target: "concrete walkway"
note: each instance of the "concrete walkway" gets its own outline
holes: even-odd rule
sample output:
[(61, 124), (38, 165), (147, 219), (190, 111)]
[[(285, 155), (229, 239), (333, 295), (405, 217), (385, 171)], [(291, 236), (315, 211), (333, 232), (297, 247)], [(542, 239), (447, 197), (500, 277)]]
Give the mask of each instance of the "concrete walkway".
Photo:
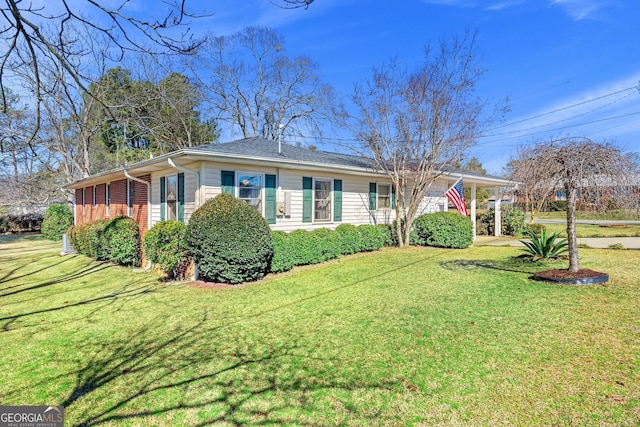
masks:
[[(613, 244), (622, 244), (627, 249), (640, 249), (640, 237), (604, 237), (602, 238), (578, 238), (578, 244), (585, 244), (592, 248), (607, 248)], [(497, 237), (491, 236), (477, 236), (474, 242), (474, 246), (524, 246), (517, 238), (510, 236)]]

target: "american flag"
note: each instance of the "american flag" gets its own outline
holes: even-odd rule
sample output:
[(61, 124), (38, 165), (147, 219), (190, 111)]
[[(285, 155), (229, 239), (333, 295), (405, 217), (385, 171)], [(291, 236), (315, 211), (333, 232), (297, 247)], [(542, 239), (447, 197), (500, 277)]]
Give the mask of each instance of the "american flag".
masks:
[(463, 181), (461, 177), (445, 194), (451, 202), (456, 208), (459, 214), (467, 216), (467, 210), (465, 205), (464, 194)]

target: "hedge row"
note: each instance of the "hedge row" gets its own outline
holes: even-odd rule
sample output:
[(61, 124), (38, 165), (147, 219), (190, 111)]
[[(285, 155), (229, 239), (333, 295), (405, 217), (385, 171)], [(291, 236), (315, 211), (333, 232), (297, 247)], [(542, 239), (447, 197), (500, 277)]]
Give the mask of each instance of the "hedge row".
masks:
[(97, 260), (106, 260), (122, 265), (135, 266), (140, 264), (140, 236), (137, 223), (132, 218), (125, 216), (118, 216), (110, 220), (98, 220), (90, 223), (73, 226), (68, 231), (69, 239), (76, 250), (80, 253), (91, 257)]
[(14, 233), (40, 231), (43, 220), (43, 215), (39, 214), (25, 214), (23, 215), (0, 215), (0, 233)]
[(272, 231), (274, 252), (270, 268), (271, 272), (280, 272), (287, 271), (295, 266), (320, 263), (339, 256), (349, 254), (380, 249), (387, 241), (388, 232), (385, 228), (371, 225), (354, 226), (349, 224), (342, 224), (335, 230), (322, 228), (311, 231), (297, 230), (287, 233), (280, 231)]

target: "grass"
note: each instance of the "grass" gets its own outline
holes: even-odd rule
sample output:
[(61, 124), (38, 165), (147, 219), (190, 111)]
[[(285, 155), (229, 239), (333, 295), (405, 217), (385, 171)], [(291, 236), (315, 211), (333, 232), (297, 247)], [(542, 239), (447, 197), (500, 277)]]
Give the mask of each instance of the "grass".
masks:
[[(630, 210), (626, 211), (620, 210), (616, 210), (612, 211), (603, 212), (591, 211), (577, 211), (577, 219), (586, 220), (640, 220), (640, 216), (638, 210)], [(566, 220), (566, 211), (557, 211), (555, 212), (541, 212), (535, 217), (538, 219), (553, 219)]]
[(96, 262), (79, 255), (58, 257), (59, 244), (49, 244), (36, 236), (0, 238), (0, 355), (4, 365), (0, 394), (3, 405), (64, 405), (67, 425), (456, 425), (638, 425), (640, 418), (640, 273), (635, 251), (581, 250), (582, 266), (611, 274), (608, 286), (561, 286), (528, 280), (533, 272), (567, 263), (526, 263), (513, 258), (521, 253), (517, 248), (475, 247), (462, 251), (421, 248), (395, 249), (343, 258), (327, 264), (269, 278), (259, 283), (227, 289), (208, 289), (161, 282), (159, 276)]
[[(616, 227), (603, 226), (592, 224), (576, 224), (576, 229), (577, 237), (583, 238), (598, 237), (640, 237), (640, 225), (628, 225), (623, 227), (615, 226)], [(545, 223), (544, 225), (547, 230), (551, 232), (558, 232), (562, 237), (566, 237), (566, 224)]]

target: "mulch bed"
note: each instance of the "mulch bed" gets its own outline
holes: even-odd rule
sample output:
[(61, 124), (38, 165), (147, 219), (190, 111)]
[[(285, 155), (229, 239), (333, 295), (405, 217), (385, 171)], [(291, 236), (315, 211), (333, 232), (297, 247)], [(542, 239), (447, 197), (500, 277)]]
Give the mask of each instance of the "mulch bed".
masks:
[(605, 283), (608, 279), (608, 274), (588, 269), (581, 269), (576, 272), (569, 271), (568, 269), (554, 269), (538, 272), (533, 277), (534, 279), (564, 283), (588, 284)]

